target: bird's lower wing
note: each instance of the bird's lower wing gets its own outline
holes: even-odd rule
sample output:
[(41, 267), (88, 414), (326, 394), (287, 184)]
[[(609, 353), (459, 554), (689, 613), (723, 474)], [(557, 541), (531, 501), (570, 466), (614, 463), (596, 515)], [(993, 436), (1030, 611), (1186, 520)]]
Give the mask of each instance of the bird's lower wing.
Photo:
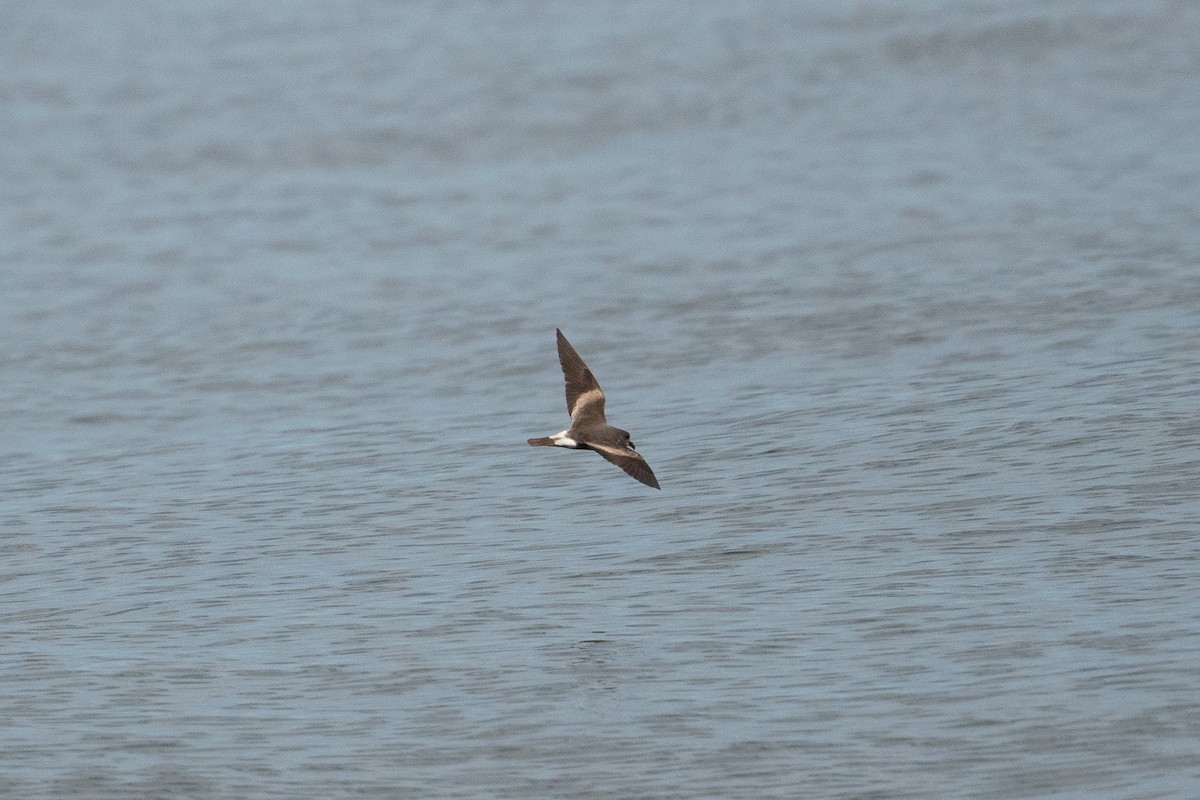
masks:
[(632, 477), (644, 484), (660, 490), (659, 484), (652, 470), (643, 458), (636, 451), (603, 445), (591, 444), (589, 446), (610, 462), (618, 466)]

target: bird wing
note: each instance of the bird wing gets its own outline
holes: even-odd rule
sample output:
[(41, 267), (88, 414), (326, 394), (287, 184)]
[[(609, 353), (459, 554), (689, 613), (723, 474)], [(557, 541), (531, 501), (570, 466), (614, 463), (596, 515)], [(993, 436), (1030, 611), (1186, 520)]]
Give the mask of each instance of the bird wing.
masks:
[(567, 407), (572, 420), (572, 427), (579, 427), (592, 424), (606, 424), (604, 409), (605, 396), (594, 376), (578, 354), (569, 343), (560, 330), (556, 329), (558, 350), (560, 362), (565, 378)]
[(589, 443), (588, 446), (610, 462), (616, 465), (638, 481), (653, 488), (660, 489), (659, 484), (653, 472), (645, 460), (634, 450), (596, 443)]

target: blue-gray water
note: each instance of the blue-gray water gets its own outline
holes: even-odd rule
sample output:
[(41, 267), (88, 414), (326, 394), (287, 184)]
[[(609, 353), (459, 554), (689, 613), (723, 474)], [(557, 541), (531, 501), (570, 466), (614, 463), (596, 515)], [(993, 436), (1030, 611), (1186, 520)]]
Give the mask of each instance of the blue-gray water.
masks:
[[(0, 796), (18, 798), (1195, 798), (1200, 792), (1200, 108), (1200, 5), (1189, 2), (538, 3), (208, 3), (3, 3), (0, 30)], [(524, 440), (567, 427), (553, 328), (561, 325), (606, 388), (611, 421), (630, 430), (664, 486), (656, 493), (593, 454), (529, 448)]]

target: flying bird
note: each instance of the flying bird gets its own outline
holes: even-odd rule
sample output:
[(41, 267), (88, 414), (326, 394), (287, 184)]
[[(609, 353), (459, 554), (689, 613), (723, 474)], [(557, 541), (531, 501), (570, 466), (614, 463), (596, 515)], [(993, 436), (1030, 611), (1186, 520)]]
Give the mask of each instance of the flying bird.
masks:
[(571, 419), (571, 427), (553, 436), (529, 439), (528, 443), (533, 446), (556, 446), (572, 449), (593, 450), (643, 484), (659, 489), (659, 484), (649, 465), (635, 449), (628, 432), (608, 424), (605, 415), (605, 396), (593, 374), (559, 329), (556, 329), (559, 359), (565, 377), (567, 406)]

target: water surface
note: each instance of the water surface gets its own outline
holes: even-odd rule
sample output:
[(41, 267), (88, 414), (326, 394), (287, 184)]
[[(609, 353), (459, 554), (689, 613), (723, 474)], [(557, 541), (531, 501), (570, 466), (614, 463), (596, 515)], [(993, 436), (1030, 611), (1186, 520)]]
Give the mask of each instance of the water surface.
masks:
[[(672, 4), (294, 3), (266, 7), (207, 0), (161, 6), (117, 3), (12, 5), (0, 30), (0, 424), (0, 776), (12, 797), (1193, 798), (1200, 783), (1196, 483), (1200, 467), (1200, 255), (1196, 6), (1177, 2)], [(525, 440), (566, 426), (553, 329), (561, 326), (607, 390), (610, 421), (630, 430), (664, 487), (652, 492), (593, 454), (530, 449)]]

